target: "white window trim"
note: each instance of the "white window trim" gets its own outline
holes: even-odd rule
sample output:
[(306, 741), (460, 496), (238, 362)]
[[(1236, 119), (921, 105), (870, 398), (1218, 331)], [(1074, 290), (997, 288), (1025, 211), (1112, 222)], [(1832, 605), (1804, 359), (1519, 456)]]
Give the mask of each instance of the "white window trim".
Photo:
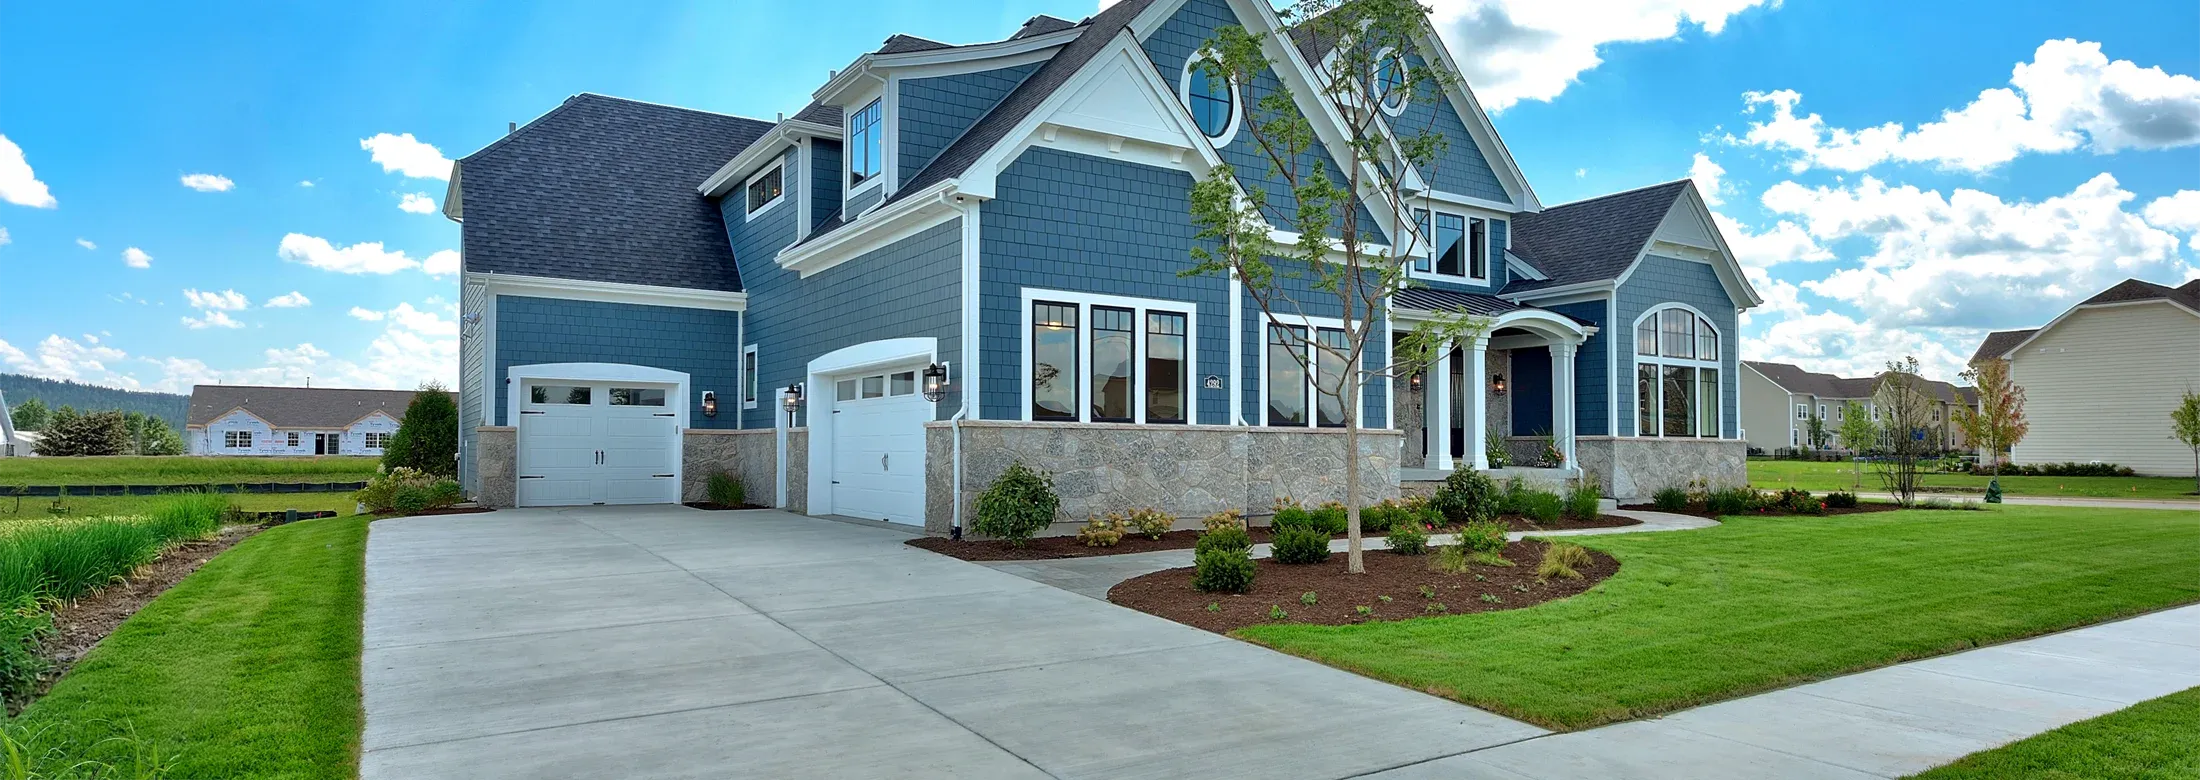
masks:
[[(224, 449), (250, 449), (253, 437), (250, 431), (229, 430), (224, 432)], [(242, 444), (233, 443), (235, 437), (241, 434), (246, 442)]]
[(1367, 77), (1367, 85), (1369, 96), (1383, 113), (1392, 117), (1400, 116), (1409, 104), (1412, 96), (1411, 81), (1404, 85), (1404, 91), (1395, 108), (1391, 107), (1383, 94), (1376, 91), (1382, 65), (1385, 59), (1394, 55), (1399, 56), (1402, 69), (1410, 79), (1410, 63), (1406, 62), (1404, 56), (1393, 47), (1386, 47), (1371, 60), (1375, 68)]
[[(1220, 135), (1208, 137), (1214, 147), (1218, 149), (1229, 146), (1240, 129), (1245, 111), (1242, 88), (1233, 78), (1226, 78), (1231, 100), (1230, 120)], [(1198, 64), (1208, 59), (1195, 54), (1187, 59), (1181, 73), (1178, 88), (1180, 107), (1193, 117), (1194, 129), (1198, 126), (1196, 115), (1192, 115), (1190, 87)]]
[(1805, 420), (1809, 419), (1809, 404), (1795, 404), (1795, 419), (1800, 420)]
[[(1712, 406), (1717, 418), (1713, 420), (1714, 436), (1667, 436), (1662, 433), (1663, 388), (1662, 373), (1658, 385), (1660, 396), (1654, 406), (1661, 410), (1660, 423), (1655, 432), (1647, 433), (1640, 430), (1639, 398), (1634, 399), (1638, 406), (1629, 408), (1636, 421), (1635, 437), (1713, 440), (1725, 440), (1723, 424), (1724, 420), (1723, 395), (1725, 387), (1735, 380), (1729, 377), (1723, 362), (1728, 337), (1705, 313), (1684, 303), (1665, 303), (1654, 306), (1636, 318), (1627, 333), (1631, 357), (1630, 370), (1626, 381), (1632, 384), (1639, 383), (1639, 367), (1646, 363), (1663, 366), (1710, 368), (1720, 371), (1721, 395)], [(1684, 310), (1692, 313), (1701, 325), (1709, 327), (1718, 339), (1718, 357), (1708, 360), (1636, 354), (1635, 344), (1636, 334), (1643, 323), (1654, 318), (1664, 310)], [(1700, 372), (1695, 386), (1701, 387)], [(1701, 409), (1700, 400), (1696, 408)]]
[[(1199, 398), (1202, 383), (1198, 380), (1199, 352), (1199, 313), (1196, 303), (1029, 288), (1023, 288), (1019, 319), (1021, 330), (1016, 341), (1020, 355), (1020, 387), (1021, 409), (1016, 419), (1032, 422), (1032, 306), (1038, 301), (1078, 306), (1078, 370), (1077, 423), (1091, 423), (1089, 387), (1091, 365), (1090, 310), (1094, 306), (1132, 309), (1134, 313), (1134, 377), (1132, 422), (1111, 424), (1153, 425), (1157, 427), (1174, 427), (1199, 424)], [(1186, 390), (1185, 423), (1146, 423), (1147, 373), (1144, 369), (1145, 318), (1148, 311), (1184, 315), (1187, 319), (1185, 368)], [(1072, 422), (1049, 420), (1040, 422)]]
[[(1258, 394), (1255, 427), (1295, 427), (1318, 428), (1319, 416), (1318, 410), (1319, 396), (1317, 371), (1318, 361), (1313, 352), (1316, 329), (1344, 330), (1343, 320), (1334, 318), (1282, 316), (1271, 318), (1264, 315), (1256, 318), (1259, 328), (1257, 333), (1258, 363), (1256, 379)], [(1307, 423), (1303, 426), (1272, 425), (1269, 421), (1269, 359), (1268, 328), (1279, 325), (1308, 328), (1307, 341), (1308, 358), (1306, 390), (1307, 410)], [(1364, 405), (1364, 399), (1359, 397), (1364, 388), (1354, 388), (1353, 397)], [(1363, 407), (1361, 415), (1363, 426), (1365, 416)]]
[(783, 157), (780, 161), (764, 168), (746, 180), (740, 191), (746, 208), (748, 204), (749, 190), (755, 183), (775, 171), (781, 173), (781, 185), (779, 194), (761, 206), (745, 210), (745, 221), (754, 219), (758, 216), (771, 210), (787, 200), (787, 184), (785, 172), (785, 162)]
[(758, 409), (761, 397), (761, 386), (755, 375), (760, 369), (760, 357), (757, 344), (749, 344), (744, 347), (742, 352), (741, 375), (738, 380), (741, 384), (738, 391), (741, 396), (741, 408), (745, 410)]
[[(1501, 260), (1494, 258), (1494, 222), (1504, 218), (1480, 212), (1462, 209), (1448, 205), (1426, 204), (1412, 207), (1431, 213), (1429, 235), (1421, 237), (1419, 242), (1420, 251), (1417, 257), (1408, 259), (1407, 271), (1411, 278), (1446, 282), (1458, 284), (1467, 283), (1490, 284), (1492, 268)], [(1462, 262), (1468, 272), (1466, 275), (1452, 275), (1437, 273), (1436, 268), (1435, 244), (1436, 216), (1440, 213), (1458, 216), (1467, 221), (1463, 243), (1472, 238), (1471, 222), (1475, 220), (1484, 221), (1483, 244), (1484, 267), (1482, 276), (1472, 276), (1472, 251)], [(1413, 264), (1422, 256), (1428, 259), (1430, 267), (1429, 271), (1419, 271)]]
[[(888, 174), (888, 151), (890, 139), (886, 136), (889, 124), (887, 98), (883, 93), (866, 99), (858, 99), (856, 108), (847, 112), (842, 123), (843, 144), (841, 177), (844, 208), (842, 218), (843, 222), (852, 221), (859, 215), (845, 213), (845, 204), (852, 201), (856, 195), (883, 186)], [(857, 144), (853, 123), (857, 115), (870, 107), (874, 102), (880, 107), (879, 119), (873, 130), (879, 140), (880, 153), (877, 161), (879, 170), (861, 183), (851, 186), (847, 184), (853, 173), (854, 150)], [(879, 202), (884, 203), (883, 194)]]

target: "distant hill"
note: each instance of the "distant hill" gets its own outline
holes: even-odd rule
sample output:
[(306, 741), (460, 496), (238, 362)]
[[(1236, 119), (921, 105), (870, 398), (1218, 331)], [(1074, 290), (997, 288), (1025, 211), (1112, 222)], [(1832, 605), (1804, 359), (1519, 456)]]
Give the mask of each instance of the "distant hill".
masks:
[(70, 406), (81, 411), (102, 411), (109, 410), (136, 411), (164, 419), (180, 433), (185, 425), (189, 396), (176, 394), (125, 390), (68, 381), (53, 380), (16, 374), (0, 373), (0, 391), (11, 408), (34, 398), (41, 399), (50, 407)]

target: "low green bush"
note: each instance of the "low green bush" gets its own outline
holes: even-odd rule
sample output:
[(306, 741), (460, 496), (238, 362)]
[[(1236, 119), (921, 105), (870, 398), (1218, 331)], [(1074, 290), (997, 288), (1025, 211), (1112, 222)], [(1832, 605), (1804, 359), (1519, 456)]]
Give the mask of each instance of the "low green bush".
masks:
[(1310, 512), (1310, 517), (1314, 523), (1314, 528), (1333, 536), (1346, 533), (1349, 527), (1348, 511), (1343, 504), (1336, 502), (1329, 502)]
[(1459, 545), (1469, 552), (1499, 554), (1506, 547), (1508, 530), (1506, 525), (1492, 521), (1476, 521), (1463, 526), (1459, 532)]
[(1653, 495), (1653, 505), (1659, 510), (1669, 512), (1682, 512), (1687, 510), (1689, 506), (1689, 497), (1687, 492), (1684, 488), (1676, 486), (1668, 486), (1657, 490)]
[(1137, 508), (1129, 511), (1124, 518), (1129, 528), (1154, 540), (1160, 540), (1164, 534), (1172, 530), (1176, 517), (1156, 508)]
[(1515, 505), (1519, 514), (1538, 524), (1550, 523), (1559, 519), (1565, 511), (1565, 500), (1556, 492), (1539, 488), (1525, 488), (1512, 494), (1511, 502)]
[(1830, 508), (1855, 508), (1859, 502), (1856, 493), (1844, 491), (1834, 491), (1825, 495), (1825, 505)]
[(1367, 534), (1385, 534), (1397, 523), (1401, 508), (1396, 502), (1387, 499), (1376, 504), (1362, 508), (1360, 513), (1361, 531)]
[(1285, 564), (1311, 564), (1325, 562), (1329, 557), (1331, 536), (1318, 530), (1303, 528), (1278, 528), (1275, 532), (1271, 542), (1274, 557), (1277, 562)]
[(1203, 592), (1247, 593), (1251, 590), (1257, 570), (1247, 548), (1218, 547), (1201, 550), (1195, 555), (1195, 572), (1192, 583), (1194, 588)]
[(1195, 545), (1195, 552), (1202, 553), (1215, 549), (1249, 550), (1252, 545), (1250, 534), (1242, 527), (1225, 527), (1212, 530), (1200, 536)]
[(1428, 534), (1424, 526), (1416, 519), (1409, 518), (1394, 525), (1390, 528), (1386, 537), (1388, 548), (1395, 553), (1405, 555), (1423, 555), (1427, 550)]
[(1470, 464), (1461, 463), (1446, 479), (1444, 483), (1430, 499), (1431, 506), (1440, 513), (1447, 524), (1460, 524), (1492, 518), (1498, 514), (1499, 492), (1495, 483), (1486, 475), (1473, 469)]
[(1213, 532), (1226, 527), (1244, 530), (1245, 524), (1242, 515), (1237, 509), (1227, 509), (1206, 516), (1202, 521), (1205, 532)]
[(1007, 540), (1014, 546), (1021, 547), (1035, 534), (1049, 525), (1059, 510), (1060, 500), (1055, 492), (1051, 475), (1025, 466), (1016, 461), (980, 495), (976, 503), (974, 529), (989, 537)]
[(1088, 547), (1111, 547), (1117, 545), (1125, 535), (1123, 520), (1119, 515), (1111, 514), (1105, 518), (1095, 517), (1089, 519), (1087, 525), (1079, 531), (1076, 537), (1079, 542)]
[[(2060, 463), (2026, 464), (2002, 464), (1999, 469), (1999, 476), (2097, 477), (2124, 477), (2133, 476), (2137, 473), (2131, 468), (2109, 463), (2087, 463), (2066, 462)], [(1977, 476), (1992, 476), (1995, 470), (1990, 466), (1973, 467), (1972, 473)]]
[(1542, 579), (1560, 578), (1579, 579), (1583, 576), (1578, 570), (1587, 566), (1592, 561), (1586, 549), (1574, 544), (1563, 542), (1554, 542), (1547, 547), (1537, 570), (1537, 578)]
[(1566, 494), (1562, 513), (1577, 520), (1587, 521), (1594, 520), (1600, 516), (1601, 489), (1592, 478), (1585, 475), (1578, 485)]
[(1746, 487), (1734, 487), (1711, 490), (1707, 494), (1705, 500), (1706, 509), (1710, 514), (1721, 516), (1743, 514), (1751, 511), (1761, 503), (1761, 497), (1756, 490)]
[(369, 481), (367, 486), (354, 494), (354, 498), (371, 512), (378, 514), (416, 514), (424, 511), (452, 506), (464, 500), (463, 490), (455, 481), (429, 473), (405, 467), (398, 467), (378, 474)]
[(1825, 515), (1826, 504), (1813, 496), (1808, 491), (1795, 488), (1784, 488), (1779, 493), (1763, 497), (1761, 509), (1766, 512), (1776, 514)]
[(713, 504), (736, 507), (745, 505), (745, 486), (740, 480), (728, 473), (722, 471), (713, 473), (709, 476), (706, 488), (707, 499)]

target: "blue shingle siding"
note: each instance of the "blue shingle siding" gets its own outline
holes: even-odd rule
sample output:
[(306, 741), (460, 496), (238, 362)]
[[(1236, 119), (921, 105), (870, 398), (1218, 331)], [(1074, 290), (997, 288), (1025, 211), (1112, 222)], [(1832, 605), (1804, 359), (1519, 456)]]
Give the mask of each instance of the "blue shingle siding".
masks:
[[(1488, 219), (1490, 277), (1487, 282), (1477, 282), (1470, 279), (1454, 279), (1450, 277), (1416, 277), (1417, 280), (1433, 288), (1485, 294), (1495, 294), (1504, 288), (1511, 278), (1504, 258), (1509, 239), (1509, 219)], [(1415, 243), (1416, 254), (1426, 254), (1430, 245), (1425, 239)]]
[(1510, 370), (1511, 436), (1524, 436), (1549, 433), (1553, 431), (1552, 382), (1551, 352), (1547, 347), (1513, 349), (1510, 353)]
[(642, 365), (690, 374), (690, 428), (735, 428), (731, 414), (707, 419), (700, 412), (700, 394), (707, 389), (726, 394), (736, 386), (739, 347), (738, 316), (736, 312), (503, 295), (496, 297), (495, 383), (497, 419), (510, 423), (507, 377), (510, 366), (551, 363), (590, 362)]
[[(1666, 303), (1684, 303), (1704, 313), (1720, 331), (1722, 437), (1734, 439), (1738, 430), (1738, 405), (1739, 369), (1737, 329), (1738, 312), (1713, 268), (1707, 264), (1647, 254), (1618, 292), (1616, 322), (1607, 331), (1630, 346), (1634, 321), (1648, 311)], [(1618, 395), (1621, 403), (1620, 430), (1631, 436), (1635, 428), (1635, 394), (1631, 346), (1621, 353), (1621, 364), (1628, 380), (1620, 383)]]
[(900, 181), (908, 182), (952, 142), (1039, 67), (1039, 62), (979, 72), (899, 81), (898, 130), (898, 166)]
[[(1249, 290), (1243, 297), (1242, 370), (1245, 380), (1240, 397), (1243, 420), (1252, 425), (1265, 425), (1266, 413), (1259, 400), (1260, 384), (1265, 378), (1261, 371), (1261, 357), (1266, 347), (1267, 326), (1271, 323)], [(1312, 289), (1310, 281), (1304, 278), (1286, 278), (1279, 274), (1290, 273), (1287, 264), (1279, 267), (1278, 285), (1290, 298), (1289, 302), (1279, 300), (1274, 303), (1279, 317), (1287, 321), (1293, 318), (1294, 312), (1307, 317), (1341, 319), (1342, 307), (1334, 293)], [(1384, 427), (1388, 425), (1383, 378), (1371, 378), (1363, 390), (1362, 425), (1369, 427)], [(1370, 370), (1379, 370), (1388, 360), (1388, 343), (1378, 330), (1361, 362)], [(1393, 337), (1404, 335), (1405, 330), (1392, 332)]]
[[(1023, 153), (997, 180), (997, 198), (984, 204), (981, 219), (981, 409), (984, 419), (1024, 419), (1022, 353), (1026, 343), (1022, 297), (1025, 287), (1190, 303), (1197, 311), (1195, 380), (1211, 375), (1228, 378), (1227, 280), (1219, 276), (1178, 277), (1178, 273), (1194, 264), (1190, 252), (1196, 230), (1190, 222), (1188, 197), (1192, 179), (1188, 173), (1037, 148)], [(1228, 424), (1227, 391), (1199, 388), (1198, 423)]]
[[(777, 266), (771, 254), (735, 252), (747, 279), (754, 278), (745, 322), (748, 342), (759, 345), (759, 408), (742, 412), (745, 428), (770, 428), (778, 411), (772, 396), (774, 389), (805, 380), (810, 361), (834, 350), (885, 338), (936, 337), (939, 359), (954, 361), (960, 357), (961, 221), (952, 220), (805, 278)], [(943, 419), (961, 406), (960, 396), (952, 388), (937, 406)], [(726, 359), (737, 360), (737, 349)]]
[[(1448, 148), (1423, 170), (1432, 186), (1439, 191), (1511, 204), (1512, 200), (1501, 185), (1483, 152), (1474, 141), (1466, 125), (1449, 100), (1417, 95), (1398, 116), (1388, 120), (1396, 132), (1402, 135), (1415, 135), (1432, 132), (1447, 138)], [(1419, 57), (1412, 57), (1414, 65), (1417, 69), (1425, 64)]]
[[(1141, 42), (1164, 84), (1169, 86), (1173, 98), (1180, 84), (1187, 60), (1200, 49), (1217, 28), (1242, 24), (1224, 0), (1187, 0), (1172, 17)], [(1251, 131), (1241, 126), (1230, 144), (1217, 150), (1222, 159), (1233, 167), (1242, 186), (1265, 192), (1267, 216), (1274, 225), (1287, 226), (1293, 223), (1297, 204), (1288, 184), (1271, 170), (1272, 164), (1253, 139)], [(1265, 97), (1283, 88), (1273, 70), (1263, 72), (1240, 90), (1239, 114), (1243, 122), (1246, 106), (1258, 106)], [(1324, 146), (1316, 142), (1297, 162), (1296, 169), (1309, 174), (1318, 162), (1334, 178), (1341, 177), (1339, 165)], [(1374, 241), (1389, 242), (1362, 203), (1358, 223)]]
[(1609, 435), (1611, 409), (1609, 388), (1610, 378), (1609, 345), (1615, 331), (1605, 326), (1609, 315), (1607, 301), (1600, 299), (1584, 302), (1541, 306), (1600, 328), (1580, 348), (1575, 359), (1577, 435), (1594, 436)]
[(751, 218), (746, 213), (746, 187), (738, 187), (721, 199), (721, 203), (727, 236), (738, 266), (746, 272), (754, 260), (770, 261), (778, 251), (795, 241), (798, 216), (795, 201), (803, 196), (802, 180), (797, 172), (797, 151), (790, 149), (780, 157), (790, 175), (783, 176), (784, 195), (785, 201)]
[(808, 176), (812, 222), (810, 227), (813, 231), (827, 217), (841, 207), (841, 190), (842, 162), (839, 142), (820, 139), (811, 139), (811, 170)]
[(879, 202), (885, 190), (883, 185), (876, 185), (855, 193), (847, 198), (843, 210), (843, 221), (853, 221), (867, 209)]

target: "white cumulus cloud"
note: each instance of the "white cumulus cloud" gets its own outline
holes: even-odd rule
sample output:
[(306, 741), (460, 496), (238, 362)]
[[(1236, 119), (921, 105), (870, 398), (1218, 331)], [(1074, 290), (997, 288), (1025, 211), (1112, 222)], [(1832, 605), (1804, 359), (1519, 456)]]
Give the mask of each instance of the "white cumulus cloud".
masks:
[(83, 238), (77, 238), (74, 243), (87, 250), (97, 250), (97, 245), (93, 242)]
[(2099, 43), (2062, 39), (2041, 43), (2031, 61), (2015, 64), (2008, 87), (1986, 89), (1968, 105), (1943, 112), (1940, 119), (1909, 128), (1896, 121), (1856, 130), (1831, 126), (1819, 114), (1796, 115), (1802, 96), (1792, 90), (1745, 93), (1745, 112), (1770, 109), (1771, 119), (1752, 123), (1736, 142), (1788, 152), (1795, 173), (1815, 167), (1854, 172), (1891, 162), (1931, 164), (1941, 168), (1975, 172), (1990, 170), (2028, 153), (2063, 153), (2084, 148), (2100, 155), (2127, 149), (2163, 149), (2200, 143), (2200, 79), (2105, 56)]
[(204, 310), (201, 317), (196, 318), (188, 316), (180, 318), (183, 325), (193, 330), (211, 328), (224, 328), (228, 329), (243, 328), (242, 324), (229, 316), (226, 312), (218, 310)]
[(1707, 205), (1718, 206), (1723, 203), (1722, 180), (1725, 169), (1704, 153), (1698, 152), (1694, 156), (1689, 175)]
[(241, 310), (248, 307), (249, 303), (247, 298), (233, 289), (219, 292), (205, 292), (187, 288), (183, 292), (189, 304), (195, 308), (211, 310)]
[(283, 238), (278, 247), (278, 254), (281, 259), (324, 270), (347, 274), (390, 274), (419, 267), (419, 262), (401, 251), (385, 250), (381, 242), (366, 242), (339, 248), (322, 238), (292, 233)]
[(4, 246), (12, 242), (12, 239), (5, 227), (0, 227), (0, 246)]
[(2200, 252), (2200, 190), (2182, 190), (2172, 195), (2157, 198), (2145, 207), (2143, 214), (2147, 221), (2156, 226), (2191, 234), (2190, 245), (2196, 252)]
[(366, 309), (362, 307), (353, 306), (348, 313), (349, 315), (360, 320), (373, 322), (385, 320), (385, 314), (380, 311)]
[[(54, 379), (105, 382), (112, 376), (106, 364), (124, 359), (127, 355), (121, 350), (95, 344), (87, 344), (53, 334), (35, 346), (35, 354), (30, 354), (0, 339), (0, 363), (13, 372)], [(130, 383), (116, 383), (128, 387), (136, 387), (133, 379)]]
[(424, 272), (432, 276), (445, 276), (455, 274), (460, 271), (460, 256), (458, 252), (453, 250), (440, 250), (430, 255), (422, 261)]
[(44, 182), (37, 179), (21, 147), (4, 135), (0, 135), (0, 199), (14, 204), (36, 208), (57, 208), (57, 202)]
[(223, 192), (231, 190), (234, 186), (233, 181), (224, 176), (202, 173), (183, 175), (180, 180), (181, 184), (186, 187), (201, 192)]
[(311, 306), (311, 300), (301, 292), (293, 291), (287, 294), (274, 297), (265, 302), (263, 306), (267, 308), (302, 308)]
[(410, 133), (399, 134), (382, 133), (360, 141), (360, 148), (370, 152), (371, 160), (381, 165), (385, 172), (397, 172), (408, 178), (449, 179), (452, 162), (434, 146), (418, 140)]
[(127, 267), (142, 269), (151, 267), (152, 256), (137, 247), (132, 246), (125, 249), (122, 254)]
[(418, 214), (430, 214), (437, 211), (436, 204), (430, 196), (424, 193), (408, 193), (403, 196), (398, 207), (401, 211)]
[(1486, 109), (1495, 112), (1525, 100), (1548, 101), (1557, 97), (1583, 74), (1601, 64), (1600, 49), (1612, 44), (1658, 41), (1675, 38), (1694, 28), (1716, 36), (1734, 15), (1757, 6), (1778, 4), (1764, 0), (1636, 0), (1628, 3), (1609, 0), (1432, 0), (1431, 21), (1459, 62), (1464, 77)]

